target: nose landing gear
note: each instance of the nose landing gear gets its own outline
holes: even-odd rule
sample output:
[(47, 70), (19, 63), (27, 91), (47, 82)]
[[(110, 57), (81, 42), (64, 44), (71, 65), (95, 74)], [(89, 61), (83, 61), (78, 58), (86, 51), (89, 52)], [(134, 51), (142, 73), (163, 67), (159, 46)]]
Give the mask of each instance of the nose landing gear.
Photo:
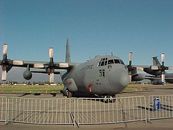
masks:
[(103, 102), (108, 103), (112, 103), (116, 101), (115, 96), (104, 96), (103, 99), (104, 97)]

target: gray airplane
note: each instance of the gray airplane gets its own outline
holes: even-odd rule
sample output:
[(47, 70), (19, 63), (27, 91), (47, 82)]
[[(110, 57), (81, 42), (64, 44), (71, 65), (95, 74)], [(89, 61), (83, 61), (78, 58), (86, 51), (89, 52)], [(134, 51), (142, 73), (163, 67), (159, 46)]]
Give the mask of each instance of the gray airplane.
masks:
[[(115, 56), (110, 55), (100, 56), (96, 56), (96, 57), (85, 62), (80, 64), (77, 64), (71, 63), (70, 52), (69, 44), (67, 39), (66, 50), (66, 55), (65, 62), (54, 62), (53, 55), (54, 53), (53, 48), (49, 48), (49, 55), (50, 61), (48, 62), (31, 61), (17, 60), (12, 60), (7, 58), (7, 55), (8, 45), (6, 44), (3, 45), (3, 58), (4, 59), (0, 60), (0, 64), (2, 67), (2, 80), (5, 81), (7, 77), (7, 73), (13, 66), (18, 67), (25, 67), (26, 69), (27, 70), (23, 73), (23, 77), (27, 80), (30, 80), (32, 77), (32, 73), (45, 73), (49, 75), (49, 82), (52, 83), (54, 82), (54, 74), (60, 74), (60, 70), (66, 70), (66, 73), (62, 75), (62, 80), (64, 84), (64, 88), (63, 92), (66, 96), (70, 97), (74, 95), (87, 95), (91, 96), (92, 95), (100, 97), (108, 97), (112, 96), (113, 97), (118, 93), (119, 93), (128, 85), (129, 81), (137, 81), (142, 80), (141, 76), (137, 73), (137, 67), (141, 67), (139, 66), (132, 66), (132, 54), (130, 51), (129, 56), (129, 64), (125, 65), (123, 61), (119, 58)], [(32, 70), (33, 68), (38, 70)]]
[[(48, 62), (29, 61), (19, 60), (12, 60), (7, 58), (7, 55), (8, 45), (6, 44), (3, 45), (3, 58), (4, 59), (0, 60), (0, 64), (2, 67), (2, 80), (5, 81), (7, 77), (7, 73), (13, 66), (18, 67), (25, 67), (26, 69), (27, 70), (23, 73), (23, 77), (27, 80), (30, 80), (32, 77), (32, 73), (47, 73), (49, 76), (49, 81), (50, 83), (54, 82), (54, 74), (59, 74), (61, 69), (66, 71), (66, 73), (62, 75), (62, 79), (64, 84), (64, 88), (63, 93), (69, 97), (73, 95), (79, 94), (90, 95), (95, 95), (101, 97), (106, 97), (115, 96), (115, 94), (119, 93), (128, 85), (129, 81), (129, 70), (128, 68), (121, 59), (115, 56), (111, 56), (107, 55), (103, 56), (96, 56), (96, 57), (85, 62), (80, 64), (75, 64), (71, 63), (70, 52), (68, 40), (67, 39), (66, 50), (66, 57), (65, 62), (54, 62), (53, 57), (53, 48), (49, 48), (49, 55), (50, 61)], [(38, 70), (31, 70), (32, 68), (36, 69)]]

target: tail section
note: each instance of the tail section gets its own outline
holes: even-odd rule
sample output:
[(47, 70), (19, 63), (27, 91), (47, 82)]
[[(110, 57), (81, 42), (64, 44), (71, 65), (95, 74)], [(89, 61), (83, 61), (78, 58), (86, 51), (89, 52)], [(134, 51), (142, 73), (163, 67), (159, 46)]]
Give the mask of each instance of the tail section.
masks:
[(65, 62), (67, 63), (71, 63), (70, 53), (69, 40), (67, 38), (66, 47), (66, 57)]
[(153, 66), (161, 66), (161, 65), (157, 57), (153, 57)]

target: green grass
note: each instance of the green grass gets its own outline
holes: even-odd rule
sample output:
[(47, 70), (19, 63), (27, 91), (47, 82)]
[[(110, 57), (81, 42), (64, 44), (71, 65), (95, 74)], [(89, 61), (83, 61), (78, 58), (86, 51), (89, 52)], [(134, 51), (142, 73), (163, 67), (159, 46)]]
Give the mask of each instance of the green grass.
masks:
[(50, 85), (0, 85), (0, 93), (3, 94), (13, 94), (28, 93), (34, 94), (39, 93), (58, 93), (65, 87), (62, 85), (54, 85), (56, 86)]
[(142, 91), (147, 91), (148, 90), (148, 86), (147, 85), (135, 84), (130, 84), (122, 91), (125, 92), (129, 92)]
[[(62, 89), (63, 91), (64, 86), (62, 85), (54, 85), (56, 86), (52, 85), (0, 85), (0, 93), (3, 94), (16, 94), (27, 93), (31, 94), (42, 93), (59, 93)], [(130, 84), (122, 91), (125, 92), (130, 92), (141, 91), (145, 91), (149, 88), (145, 85), (134, 84)]]

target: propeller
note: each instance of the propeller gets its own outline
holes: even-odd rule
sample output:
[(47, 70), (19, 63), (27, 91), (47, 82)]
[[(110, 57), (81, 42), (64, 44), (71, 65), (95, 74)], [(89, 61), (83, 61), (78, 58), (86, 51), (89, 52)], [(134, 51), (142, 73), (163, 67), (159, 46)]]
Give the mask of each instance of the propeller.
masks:
[(2, 76), (1, 77), (2, 81), (6, 81), (7, 77), (7, 72), (11, 69), (13, 65), (17, 66), (18, 65), (23, 65), (23, 61), (18, 60), (14, 60), (8, 59), (7, 55), (8, 51), (8, 45), (7, 44), (3, 44), (2, 49), (2, 60), (0, 64), (1, 64), (2, 68)]
[(5, 81), (7, 78), (7, 68), (9, 64), (8, 62), (7, 55), (8, 49), (8, 45), (6, 44), (4, 44), (2, 48), (2, 52), (3, 58), (1, 63), (2, 65), (2, 76), (1, 77), (2, 81)]

